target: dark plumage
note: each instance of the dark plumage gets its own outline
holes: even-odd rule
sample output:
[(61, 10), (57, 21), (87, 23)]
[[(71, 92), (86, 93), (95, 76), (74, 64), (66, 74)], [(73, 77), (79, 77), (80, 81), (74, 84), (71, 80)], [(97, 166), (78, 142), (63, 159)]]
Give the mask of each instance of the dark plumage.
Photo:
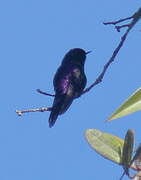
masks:
[(55, 123), (57, 119), (58, 115), (60, 115), (67, 111), (67, 110), (70, 106), (75, 98), (79, 97), (81, 94), (86, 85), (87, 80), (84, 71), (84, 66), (86, 58), (86, 54), (90, 52), (86, 52), (82, 49), (78, 48), (73, 48), (75, 49), (71, 49), (64, 57), (62, 61), (61, 65), (58, 69), (56, 73), (53, 81), (55, 93), (55, 96), (52, 108), (49, 119), (49, 127), (52, 127)]

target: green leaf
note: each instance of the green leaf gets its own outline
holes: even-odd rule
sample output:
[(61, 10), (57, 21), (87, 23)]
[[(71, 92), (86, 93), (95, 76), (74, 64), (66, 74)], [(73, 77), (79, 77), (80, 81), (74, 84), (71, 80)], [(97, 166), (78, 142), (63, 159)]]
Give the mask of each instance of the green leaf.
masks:
[(110, 117), (108, 121), (109, 121), (125, 116), (137, 111), (141, 110), (141, 88), (140, 88), (135, 92), (121, 105)]
[(110, 135), (112, 134), (105, 133), (96, 129), (90, 129), (86, 130), (86, 138), (91, 147), (98, 153), (104, 157), (105, 158), (114, 162), (118, 164), (121, 164), (122, 160), (122, 151), (124, 143), (124, 141), (118, 137), (116, 136)]
[(129, 129), (126, 134), (124, 141), (124, 143), (122, 155), (122, 165), (124, 170), (126, 174), (126, 175), (130, 176), (129, 173), (129, 169), (131, 165), (132, 156), (134, 143), (134, 132), (130, 129)]
[(141, 169), (141, 144), (140, 144), (136, 151), (134, 156), (131, 162), (131, 164), (134, 163), (137, 168), (137, 169)]

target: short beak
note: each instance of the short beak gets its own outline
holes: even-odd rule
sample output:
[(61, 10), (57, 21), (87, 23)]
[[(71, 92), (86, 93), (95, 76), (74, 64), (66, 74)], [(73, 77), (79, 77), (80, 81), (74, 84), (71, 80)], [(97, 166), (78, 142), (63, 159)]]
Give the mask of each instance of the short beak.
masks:
[(93, 51), (90, 51), (86, 52), (86, 54), (88, 54), (92, 52)]

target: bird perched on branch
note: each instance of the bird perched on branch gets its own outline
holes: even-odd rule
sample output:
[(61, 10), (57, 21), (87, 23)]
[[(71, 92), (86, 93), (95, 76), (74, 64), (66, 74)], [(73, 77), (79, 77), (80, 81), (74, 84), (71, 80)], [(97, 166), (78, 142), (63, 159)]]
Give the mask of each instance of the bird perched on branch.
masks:
[(53, 83), (55, 92), (55, 96), (52, 108), (49, 119), (49, 127), (52, 127), (55, 123), (58, 117), (58, 115), (65, 113), (72, 103), (74, 99), (80, 97), (86, 85), (87, 80), (84, 71), (84, 66), (86, 58), (86, 55), (91, 52), (90, 51), (86, 52), (82, 49), (78, 48), (73, 48), (75, 49), (71, 49), (64, 57), (61, 64), (56, 73), (54, 77)]

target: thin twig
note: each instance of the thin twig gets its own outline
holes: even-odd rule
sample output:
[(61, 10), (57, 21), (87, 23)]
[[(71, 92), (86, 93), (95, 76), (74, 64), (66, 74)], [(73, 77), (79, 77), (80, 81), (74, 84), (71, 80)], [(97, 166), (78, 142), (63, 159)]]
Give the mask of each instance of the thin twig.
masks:
[(110, 65), (114, 60), (119, 51), (123, 45), (124, 41), (125, 41), (127, 36), (129, 32), (128, 30), (122, 37), (120, 42), (116, 49), (114, 51), (111, 57), (108, 62), (104, 65), (103, 71), (101, 73), (92, 85), (85, 89), (82, 94), (84, 94), (91, 90), (93, 87), (101, 82), (102, 82), (104, 76), (107, 70)]
[[(104, 76), (107, 70), (110, 65), (115, 59), (119, 51), (123, 45), (125, 40), (126, 40), (127, 36), (130, 31), (138, 21), (141, 17), (141, 8), (139, 8), (139, 10), (133, 15), (127, 18), (121, 19), (117, 21), (113, 22), (108, 22), (103, 24), (106, 25), (113, 24), (113, 25), (117, 24), (126, 20), (133, 19), (129, 25), (128, 23), (128, 28), (124, 34), (121, 38), (121, 39), (118, 46), (117, 47), (114, 51), (110, 59), (109, 60), (104, 66), (103, 70), (93, 84), (91, 85), (82, 92), (82, 95), (86, 93), (92, 89), (93, 87), (102, 82)], [(126, 27), (127, 27), (127, 24), (125, 25), (121, 26), (121, 29), (123, 26)]]
[(119, 180), (123, 180), (122, 179), (126, 173), (125, 174), (125, 170)]
[(106, 22), (102, 23), (105, 25), (111, 25), (109, 24), (114, 25), (115, 25), (124, 21), (129, 20), (133, 18), (133, 16), (130, 17), (128, 17), (123, 19), (117, 20), (119, 21), (108, 22), (104, 23)]
[(31, 109), (21, 110), (16, 110), (16, 112), (20, 117), (23, 113), (34, 112), (40, 112), (51, 111), (52, 108), (50, 107), (44, 107), (40, 108)]
[(120, 29), (126, 27), (128, 27), (129, 29), (130, 25), (131, 24), (124, 24), (126, 25), (116, 26), (115, 27), (118, 32), (120, 32)]
[(49, 96), (54, 97), (55, 95), (47, 93), (39, 89), (36, 90), (36, 91), (41, 94)]

